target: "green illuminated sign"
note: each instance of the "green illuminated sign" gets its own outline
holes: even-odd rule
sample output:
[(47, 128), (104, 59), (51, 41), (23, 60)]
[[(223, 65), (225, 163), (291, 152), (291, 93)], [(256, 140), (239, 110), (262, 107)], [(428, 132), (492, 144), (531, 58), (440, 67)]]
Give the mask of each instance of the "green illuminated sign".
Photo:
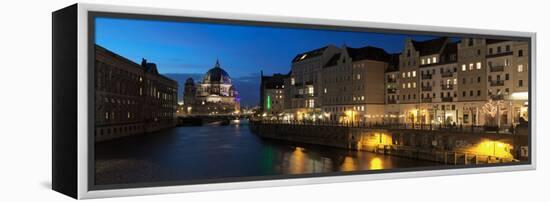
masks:
[(271, 109), (271, 100), (270, 96), (267, 96), (267, 101), (266, 99), (267, 104), (266, 102), (267, 110), (269, 110)]

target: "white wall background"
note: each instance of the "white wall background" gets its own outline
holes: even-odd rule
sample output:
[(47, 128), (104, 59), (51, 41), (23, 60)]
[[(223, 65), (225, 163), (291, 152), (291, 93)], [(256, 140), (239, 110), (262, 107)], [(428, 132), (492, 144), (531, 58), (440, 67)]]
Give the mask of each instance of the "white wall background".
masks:
[[(527, 201), (531, 199), (545, 200), (550, 192), (548, 156), (549, 152), (547, 134), (549, 107), (542, 105), (548, 102), (550, 97), (544, 87), (550, 85), (548, 62), (550, 44), (549, 7), (545, 1), (537, 0), (507, 1), (456, 0), (445, 2), (438, 0), (425, 1), (419, 0), (394, 1), (390, 0), (367, 1), (339, 0), (324, 1), (272, 0), (268, 1), (252, 0), (232, 0), (228, 1), (200, 0), (187, 1), (179, 0), (122, 0), (118, 1), (100, 0), (84, 2), (99, 3), (113, 3), (124, 5), (232, 12), (335, 19), (480, 28), (538, 32), (537, 56), (538, 76), (538, 129), (538, 170), (532, 171), (406, 179), (283, 187), (239, 190), (120, 198), (101, 200), (110, 201), (276, 201), (419, 201)], [(75, 2), (66, 0), (46, 1), (45, 0), (2, 1), (0, 16), (0, 163), (0, 201), (69, 201), (69, 198), (50, 190), (51, 180), (51, 12)]]

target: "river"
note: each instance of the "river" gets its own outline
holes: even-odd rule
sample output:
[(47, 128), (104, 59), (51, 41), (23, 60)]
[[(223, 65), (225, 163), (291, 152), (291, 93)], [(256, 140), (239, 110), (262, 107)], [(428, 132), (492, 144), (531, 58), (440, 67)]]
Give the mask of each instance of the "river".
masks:
[(174, 181), (192, 181), (226, 179), (234, 179), (240, 177), (248, 177), (269, 176), (285, 174), (304, 174), (397, 168), (439, 165), (435, 163), (360, 151), (349, 151), (344, 149), (321, 146), (262, 139), (250, 132), (247, 121), (239, 121), (224, 126), (218, 125), (209, 125), (197, 127), (178, 127), (153, 134), (137, 136), (101, 143), (95, 145), (95, 185), (102, 185), (144, 183)]

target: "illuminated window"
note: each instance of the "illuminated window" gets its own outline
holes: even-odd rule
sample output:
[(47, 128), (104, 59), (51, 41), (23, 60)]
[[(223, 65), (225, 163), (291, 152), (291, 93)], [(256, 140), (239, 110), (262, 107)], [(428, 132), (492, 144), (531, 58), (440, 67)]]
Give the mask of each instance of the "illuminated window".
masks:
[(481, 69), (481, 62), (477, 62), (476, 65), (476, 69)]
[(291, 78), (291, 85), (295, 85), (295, 78)]
[(416, 88), (416, 82), (411, 83), (413, 84), (413, 88)]
[(361, 111), (364, 111), (365, 107), (364, 109), (364, 106), (361, 106)]
[(406, 89), (406, 84), (404, 82), (402, 85), (403, 90), (405, 87)]
[(361, 100), (364, 100), (366, 98), (363, 96), (361, 96)]
[(416, 71), (412, 71), (412, 77), (416, 77)]
[(310, 99), (309, 102), (309, 106), (310, 108), (314, 108), (314, 99)]
[(406, 76), (405, 72), (402, 73), (402, 78), (405, 78)]
[(424, 65), (425, 63), (425, 59), (421, 59), (421, 64)]
[(457, 79), (455, 77), (453, 81), (454, 85), (458, 84), (457, 83)]
[(432, 58), (433, 62), (433, 63), (437, 63), (437, 61), (436, 57), (434, 57)]
[(359, 80), (361, 79), (361, 75), (359, 74), (356, 75), (358, 81)]
[(308, 89), (308, 94), (313, 95), (314, 94), (314, 90), (313, 86), (309, 86)]
[(407, 72), (407, 77), (411, 78), (409, 77), (411, 77), (411, 72)]
[(523, 72), (523, 65), (521, 64), (519, 65), (518, 66), (517, 71), (519, 72)]
[(474, 65), (475, 64), (471, 63), (469, 65), (469, 70), (473, 70)]
[(431, 59), (429, 57), (427, 60), (427, 64), (431, 64)]
[(462, 71), (466, 71), (466, 65), (464, 63), (462, 66)]
[(411, 88), (411, 83), (407, 83), (407, 88)]
[(327, 88), (324, 88), (324, 92), (326, 95), (327, 91)]

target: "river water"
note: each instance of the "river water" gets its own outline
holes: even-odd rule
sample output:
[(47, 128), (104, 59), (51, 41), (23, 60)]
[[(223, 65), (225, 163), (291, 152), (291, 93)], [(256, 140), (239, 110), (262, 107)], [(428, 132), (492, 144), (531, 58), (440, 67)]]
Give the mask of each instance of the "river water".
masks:
[(144, 183), (174, 181), (187, 181), (229, 179), (287, 174), (304, 174), (397, 168), (439, 165), (435, 163), (385, 155), (321, 146), (262, 139), (249, 131), (247, 120), (239, 123), (233, 122), (229, 125), (209, 125), (197, 127), (179, 127), (152, 134), (132, 137), (96, 144), (95, 149), (95, 181), (96, 185)]

